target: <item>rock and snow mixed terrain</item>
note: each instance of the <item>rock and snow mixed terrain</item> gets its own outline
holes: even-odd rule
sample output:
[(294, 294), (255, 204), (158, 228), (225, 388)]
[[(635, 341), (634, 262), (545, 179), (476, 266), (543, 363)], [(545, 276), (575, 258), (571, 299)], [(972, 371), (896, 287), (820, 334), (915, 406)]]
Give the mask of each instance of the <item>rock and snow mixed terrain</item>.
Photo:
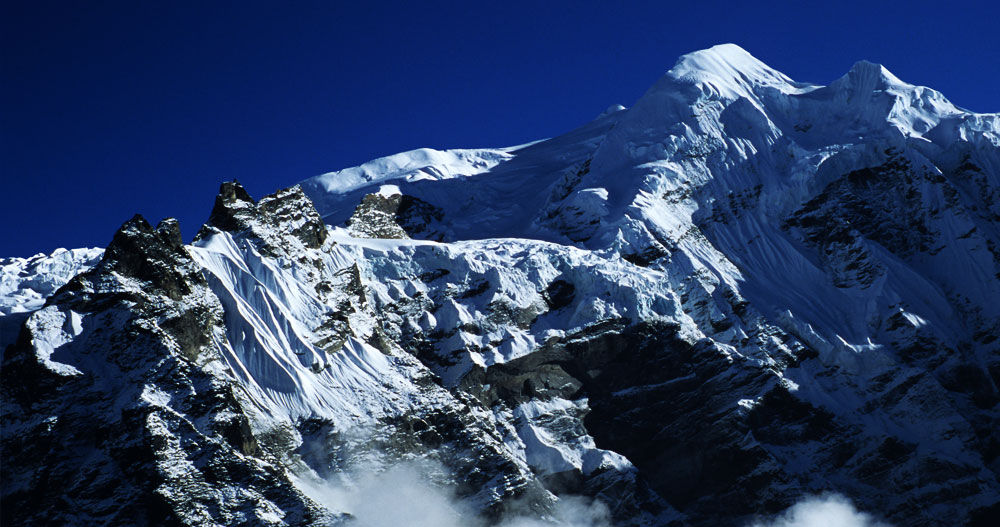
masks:
[[(511, 148), (406, 152), (314, 178), (256, 201), (236, 183), (223, 184), (209, 220), (186, 246), (173, 219), (154, 227), (138, 216), (125, 224), (106, 250), (76, 250), (0, 262), (3, 423), (3, 524), (380, 525), (361, 500), (336, 499), (403, 465), (422, 467), (408, 484), (447, 489), (447, 515), (458, 525), (553, 521), (581, 525), (741, 525), (786, 509), (804, 496), (835, 491), (896, 526), (993, 525), (1000, 509), (1000, 117), (963, 111), (934, 90), (907, 84), (876, 63), (860, 62), (828, 86), (795, 82), (730, 44), (686, 55), (630, 108), (616, 107), (563, 136)], [(423, 511), (400, 490), (385, 502)], [(564, 512), (577, 499), (586, 514)]]

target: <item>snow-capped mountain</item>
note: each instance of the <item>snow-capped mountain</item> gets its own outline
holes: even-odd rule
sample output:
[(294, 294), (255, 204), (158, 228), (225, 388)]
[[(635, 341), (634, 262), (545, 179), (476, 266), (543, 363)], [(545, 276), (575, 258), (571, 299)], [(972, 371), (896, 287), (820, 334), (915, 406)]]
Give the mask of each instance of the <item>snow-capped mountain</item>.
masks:
[[(563, 136), (511, 148), (409, 151), (316, 177), (255, 201), (236, 183), (223, 183), (208, 221), (188, 246), (170, 218), (153, 227), (139, 216), (124, 224), (108, 248), (0, 261), (3, 406), (3, 523), (8, 524), (209, 525), (388, 525), (370, 504), (409, 511), (409, 525), (435, 524), (425, 505), (436, 500), (406, 487), (447, 488), (442, 507), (455, 526), (549, 520), (566, 525), (738, 525), (779, 512), (807, 495), (835, 492), (895, 526), (992, 525), (1000, 511), (1000, 117), (963, 110), (932, 89), (906, 84), (881, 66), (862, 61), (827, 86), (795, 82), (731, 44), (686, 55), (629, 109), (617, 106)], [(418, 479), (377, 479), (416, 462)]]

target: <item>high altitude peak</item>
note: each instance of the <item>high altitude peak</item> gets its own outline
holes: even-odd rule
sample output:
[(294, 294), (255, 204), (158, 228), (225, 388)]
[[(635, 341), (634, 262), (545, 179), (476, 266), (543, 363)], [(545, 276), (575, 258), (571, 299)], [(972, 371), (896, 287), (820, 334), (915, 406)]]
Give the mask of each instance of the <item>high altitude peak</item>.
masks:
[(724, 43), (713, 46), (709, 48), (689, 53), (688, 56), (699, 55), (713, 55), (730, 59), (741, 60), (748, 60), (758, 61), (751, 54), (739, 45), (732, 43)]
[(745, 91), (755, 85), (788, 85), (793, 83), (788, 77), (770, 67), (736, 44), (727, 43), (714, 46), (710, 48), (683, 55), (667, 75), (674, 78), (692, 80), (698, 83), (706, 82), (717, 88), (724, 96), (743, 95)]
[(907, 83), (903, 82), (882, 65), (865, 60), (862, 60), (855, 63), (846, 75), (830, 85), (835, 85), (840, 84), (858, 90), (867, 91), (881, 89), (886, 89), (893, 86), (907, 86)]
[(866, 76), (875, 77), (883, 81), (895, 84), (906, 84), (893, 74), (881, 64), (872, 62), (867, 60), (860, 60), (854, 64), (848, 74), (859, 76)]
[(752, 71), (762, 69), (771, 69), (738, 45), (726, 43), (714, 46), (710, 48), (692, 52), (680, 57), (671, 72), (682, 74), (700, 72), (717, 73), (725, 71)]

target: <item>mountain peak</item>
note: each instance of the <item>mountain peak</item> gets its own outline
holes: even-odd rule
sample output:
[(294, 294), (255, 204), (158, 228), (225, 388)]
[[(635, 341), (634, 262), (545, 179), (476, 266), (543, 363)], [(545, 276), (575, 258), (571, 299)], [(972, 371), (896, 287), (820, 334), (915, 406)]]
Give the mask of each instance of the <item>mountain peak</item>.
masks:
[(885, 89), (892, 86), (907, 86), (908, 84), (904, 82), (894, 75), (887, 69), (883, 65), (866, 60), (860, 60), (853, 65), (847, 74), (836, 82), (846, 81), (853, 87), (859, 88), (878, 89)]
[(830, 88), (837, 90), (843, 90), (849, 93), (870, 93), (876, 91), (888, 90), (894, 88), (899, 89), (913, 87), (904, 82), (894, 75), (881, 64), (865, 60), (858, 60), (845, 75), (830, 83)]
[(673, 78), (691, 80), (698, 84), (706, 83), (715, 87), (725, 96), (744, 95), (747, 89), (755, 85), (789, 85), (794, 83), (791, 79), (767, 65), (736, 44), (726, 43), (683, 55), (666, 75)]
[(744, 62), (751, 61), (760, 63), (760, 61), (751, 55), (748, 51), (736, 44), (732, 43), (723, 43), (704, 49), (695, 51), (684, 55), (679, 58), (678, 62), (684, 62), (685, 60), (701, 58), (713, 58), (733, 62)]

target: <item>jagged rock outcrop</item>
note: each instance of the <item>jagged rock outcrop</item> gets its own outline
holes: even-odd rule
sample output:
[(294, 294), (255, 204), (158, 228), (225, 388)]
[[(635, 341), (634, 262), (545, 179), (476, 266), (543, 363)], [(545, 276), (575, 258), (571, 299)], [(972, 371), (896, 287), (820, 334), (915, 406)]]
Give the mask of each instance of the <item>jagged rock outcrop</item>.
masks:
[(214, 344), (223, 330), (223, 309), (181, 241), (177, 221), (166, 219), (154, 229), (139, 215), (121, 226), (96, 268), (73, 278), (25, 321), (18, 342), (5, 351), (2, 364), (4, 524), (166, 525), (259, 524), (309, 525), (318, 521), (326, 514), (292, 485), (284, 469), (255, 440), (239, 401), (244, 396), (240, 385), (227, 373)]
[(433, 239), (439, 241), (443, 238), (443, 233), (437, 231), (437, 222), (442, 217), (440, 209), (416, 198), (390, 191), (368, 194), (363, 198), (352, 216), (347, 220), (346, 225), (354, 235), (361, 237), (399, 239), (408, 238), (412, 235), (424, 239)]
[(195, 242), (219, 232), (230, 232), (236, 234), (246, 231), (252, 233), (252, 239), (258, 239), (271, 251), (287, 247), (294, 239), (296, 244), (309, 249), (322, 247), (327, 235), (325, 226), (309, 199), (303, 194), (300, 186), (293, 186), (262, 198), (258, 204), (237, 181), (231, 181), (221, 185), (208, 221), (195, 236)]
[[(459, 494), (475, 502), (480, 514), (497, 517), (515, 503), (544, 510), (552, 499), (527, 467), (506, 455), (494, 423), (476, 418), (486, 412), (475, 399), (442, 388), (432, 371), (385, 334), (382, 319), (360, 266), (365, 264), (361, 255), (331, 237), (313, 238), (317, 243), (288, 243), (289, 234), (301, 242), (302, 218), (318, 222), (318, 214), (296, 187), (261, 199), (255, 206), (240, 204), (234, 209), (255, 212), (242, 217), (239, 230), (225, 231), (208, 224), (192, 249), (213, 291), (222, 299), (227, 337), (222, 351), (225, 361), (236, 366), (250, 390), (250, 399), (260, 408), (250, 427), (282, 451), (283, 463), (310, 478), (329, 477), (340, 469), (369, 469), (362, 460), (380, 467), (416, 457), (433, 460), (448, 470), (445, 479), (453, 481)], [(243, 193), (224, 184), (222, 204), (226, 195)]]

